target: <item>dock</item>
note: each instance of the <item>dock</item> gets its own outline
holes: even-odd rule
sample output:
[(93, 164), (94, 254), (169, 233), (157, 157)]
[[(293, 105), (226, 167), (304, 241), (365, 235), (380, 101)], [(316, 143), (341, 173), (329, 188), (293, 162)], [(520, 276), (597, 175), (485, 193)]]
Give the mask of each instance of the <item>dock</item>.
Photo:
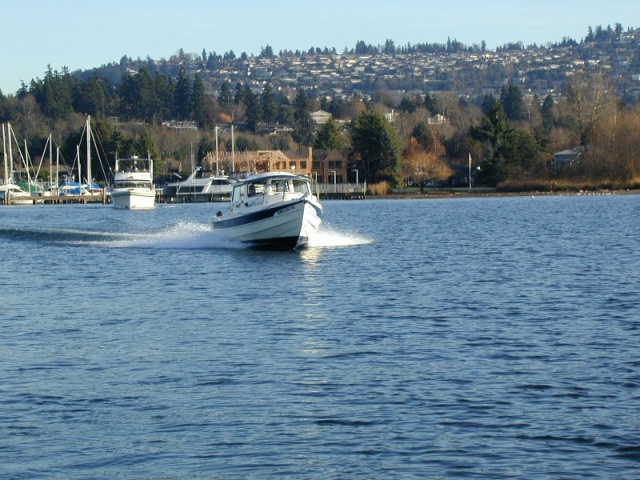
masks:
[(34, 196), (28, 197), (20, 196), (16, 197), (8, 196), (8, 198), (0, 198), (0, 204), (12, 206), (17, 205), (29, 205), (44, 204), (49, 205), (72, 204), (110, 204), (110, 197), (105, 193), (94, 195), (64, 195)]
[(362, 200), (366, 198), (366, 183), (363, 187), (362, 184), (355, 185), (351, 184), (317, 184), (315, 193), (319, 200)]

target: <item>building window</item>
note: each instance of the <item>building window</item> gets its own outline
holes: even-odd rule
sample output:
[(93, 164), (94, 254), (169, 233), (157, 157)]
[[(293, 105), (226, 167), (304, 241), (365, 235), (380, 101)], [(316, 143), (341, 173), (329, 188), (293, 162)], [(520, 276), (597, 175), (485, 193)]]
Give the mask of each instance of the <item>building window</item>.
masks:
[(315, 170), (319, 170), (320, 168), (320, 162), (318, 161), (313, 161), (312, 166), (313, 169)]
[(307, 168), (307, 162), (305, 161), (301, 161), (300, 164), (300, 169), (302, 170), (306, 170)]

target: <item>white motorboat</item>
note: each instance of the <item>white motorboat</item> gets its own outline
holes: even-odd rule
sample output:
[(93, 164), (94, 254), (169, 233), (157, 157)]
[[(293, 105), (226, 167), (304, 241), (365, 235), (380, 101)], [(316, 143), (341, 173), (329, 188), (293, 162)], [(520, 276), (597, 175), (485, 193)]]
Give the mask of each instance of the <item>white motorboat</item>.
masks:
[(257, 247), (283, 249), (291, 249), (304, 246), (317, 231), (321, 222), (322, 207), (315, 195), (312, 193), (310, 181), (307, 177), (285, 172), (268, 172), (255, 175), (233, 184), (232, 196), (227, 213), (218, 211), (212, 222), (214, 230), (231, 239)]
[(216, 175), (212, 172), (203, 170), (201, 167), (197, 167), (188, 178), (182, 181), (167, 184), (163, 193), (164, 197), (173, 198), (180, 202), (198, 202), (229, 201), (231, 197), (231, 191), (234, 180), (225, 175)]
[(10, 183), (5, 184), (0, 184), (0, 199), (2, 203), (9, 202), (13, 205), (33, 205), (37, 201), (35, 197), (32, 197), (30, 193), (24, 190), (20, 186)]
[(153, 182), (153, 161), (149, 158), (143, 159), (133, 156), (134, 157), (119, 159), (116, 160), (114, 177), (110, 195), (114, 207), (122, 209), (149, 209), (155, 207), (155, 188)]

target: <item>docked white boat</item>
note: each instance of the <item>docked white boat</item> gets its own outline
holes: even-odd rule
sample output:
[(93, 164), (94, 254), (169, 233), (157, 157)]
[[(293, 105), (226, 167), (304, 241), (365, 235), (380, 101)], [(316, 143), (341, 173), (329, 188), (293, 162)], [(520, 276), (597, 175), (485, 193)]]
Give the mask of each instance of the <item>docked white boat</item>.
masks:
[(232, 196), (227, 213), (218, 211), (212, 222), (214, 230), (231, 239), (258, 247), (282, 249), (291, 249), (304, 246), (317, 231), (321, 222), (322, 206), (312, 192), (310, 181), (307, 177), (285, 172), (267, 172), (250, 177), (233, 184)]
[(155, 207), (155, 188), (153, 182), (153, 160), (149, 159), (141, 159), (135, 156), (130, 158), (116, 159), (114, 178), (110, 194), (114, 208), (127, 209), (149, 209)]
[(13, 205), (33, 205), (38, 200), (34, 197), (32, 197), (30, 193), (24, 190), (20, 186), (10, 183), (5, 184), (0, 184), (0, 200), (4, 203), (9, 203)]
[(201, 167), (197, 167), (188, 178), (182, 181), (167, 184), (162, 195), (166, 198), (171, 198), (175, 199), (179, 202), (200, 202), (229, 201), (231, 197), (232, 186), (235, 180), (223, 175), (216, 175), (212, 172), (203, 170)]

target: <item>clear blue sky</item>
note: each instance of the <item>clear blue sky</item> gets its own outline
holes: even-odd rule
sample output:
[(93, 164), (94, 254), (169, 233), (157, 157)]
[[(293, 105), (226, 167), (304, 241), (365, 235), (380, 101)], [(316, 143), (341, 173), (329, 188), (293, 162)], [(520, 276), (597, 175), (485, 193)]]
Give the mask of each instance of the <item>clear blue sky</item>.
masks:
[(485, 41), (491, 50), (506, 43), (522, 41), (526, 45), (560, 41), (565, 35), (580, 41), (586, 34), (589, 26), (622, 24), (624, 29), (640, 26), (640, 3), (636, 0), (595, 1), (591, 0), (495, 0), (488, 2), (473, 0), (321, 0), (309, 3), (298, 0), (109, 0), (98, 2), (82, 0), (0, 0), (1, 35), (0, 56), (0, 89), (5, 94), (15, 94), (23, 80), (27, 85), (33, 78), (43, 78), (48, 66), (59, 71), (65, 66), (72, 70), (87, 69), (118, 61), (124, 55), (134, 58), (167, 59), (181, 48), (187, 53), (216, 52), (220, 54), (232, 50), (236, 53), (258, 54), (263, 46), (270, 45), (276, 54), (282, 49), (307, 50), (311, 47), (335, 47), (340, 53), (345, 47), (352, 48), (360, 40), (378, 46), (390, 38), (396, 45), (423, 43), (445, 43), (449, 37), (468, 45)]

